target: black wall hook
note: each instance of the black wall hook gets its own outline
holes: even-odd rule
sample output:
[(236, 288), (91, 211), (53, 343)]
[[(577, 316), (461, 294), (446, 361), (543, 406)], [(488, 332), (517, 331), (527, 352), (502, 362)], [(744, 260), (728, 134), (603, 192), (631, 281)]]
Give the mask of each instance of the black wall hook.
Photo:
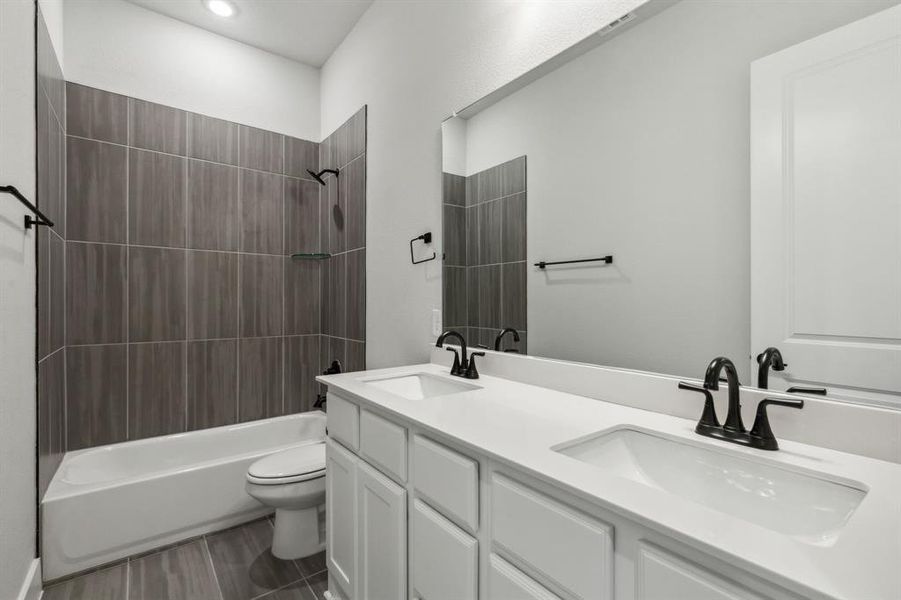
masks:
[(432, 240), (432, 232), (427, 232), (419, 236), (410, 240), (410, 250), (411, 262), (415, 265), (431, 261), (437, 259), (437, 254), (433, 250), (432, 256), (428, 258), (417, 261), (414, 257), (413, 243), (417, 241), (421, 241), (425, 244), (431, 244)]

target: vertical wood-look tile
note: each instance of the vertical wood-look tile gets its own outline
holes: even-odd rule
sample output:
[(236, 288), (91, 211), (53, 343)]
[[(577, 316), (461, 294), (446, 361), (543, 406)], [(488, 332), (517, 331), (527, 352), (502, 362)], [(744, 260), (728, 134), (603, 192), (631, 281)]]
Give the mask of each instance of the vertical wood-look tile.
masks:
[(366, 319), (366, 249), (362, 249), (346, 253), (346, 326), (345, 337), (359, 341), (365, 339)]
[(241, 170), (241, 206), (242, 222), (241, 249), (245, 252), (276, 254), (283, 254), (284, 249), (283, 238), (283, 211), (284, 207), (283, 188), (283, 176), (247, 170)]
[(502, 245), (501, 258), (503, 262), (526, 261), (527, 244), (526, 219), (526, 193), (520, 193), (501, 200), (503, 214), (502, 219)]
[(346, 362), (345, 369), (346, 372), (353, 372), (365, 370), (365, 345), (363, 342), (355, 341), (347, 341), (345, 351)]
[(240, 340), (239, 353), (239, 421), (243, 422), (276, 416), (283, 414), (283, 359), (282, 338), (256, 338)]
[(337, 131), (335, 131), (321, 142), (319, 146), (319, 166), (320, 170), (326, 168), (335, 169), (340, 167), (337, 155)]
[(467, 324), (471, 327), (477, 326), (479, 322), (479, 315), (480, 285), (479, 272), (482, 267), (468, 267), (465, 269), (466, 273), (467, 306), (466, 310), (467, 316)]
[(124, 246), (67, 242), (66, 277), (67, 290), (66, 315), (66, 337), (68, 345), (124, 342), (126, 338), (126, 250)]
[(466, 290), (466, 267), (443, 267), (443, 293), (444, 329), (457, 328), (468, 324), (467, 309), (468, 296)]
[(307, 169), (317, 172), (319, 171), (319, 148), (317, 143), (311, 141), (285, 136), (285, 175), (307, 179), (311, 179)]
[(224, 600), (247, 600), (277, 589), (302, 579), (301, 573), (293, 561), (283, 561), (274, 557), (269, 550), (272, 538), (272, 527), (268, 520), (262, 520), (208, 536), (207, 541)]
[(283, 300), (284, 280), (283, 257), (272, 256), (240, 255), (240, 337), (278, 336), (283, 334)]
[(50, 234), (50, 288), (49, 292), (50, 308), (50, 329), (49, 336), (50, 352), (55, 351), (62, 347), (65, 343), (65, 240), (54, 234)]
[(366, 107), (364, 106), (352, 116), (336, 131), (337, 153), (337, 161), (340, 166), (343, 167), (359, 156), (365, 151), (366, 137)]
[(327, 285), (327, 303), (323, 307), (326, 317), (322, 330), (329, 335), (339, 337), (346, 337), (347, 329), (347, 319), (346, 274), (347, 254), (339, 254), (330, 258), (327, 262), (329, 271)]
[(128, 600), (211, 600), (219, 597), (218, 586), (211, 565), (205, 542), (201, 539), (142, 557), (129, 563), (129, 589)]
[(185, 342), (165, 342), (161, 343), (150, 343), (130, 344), (128, 350), (128, 389), (129, 439), (137, 439), (186, 431), (185, 369), (186, 347)]
[(477, 326), (487, 328), (497, 328), (501, 326), (501, 269), (500, 265), (491, 265), (477, 268), (478, 276), (478, 283), (479, 309)]
[(445, 204), (443, 204), (443, 234), (444, 264), (450, 266), (464, 266), (466, 262), (466, 208)]
[(127, 370), (126, 347), (123, 343), (115, 345), (70, 347), (66, 349), (67, 450), (71, 450), (123, 441), (127, 439)]
[(479, 208), (478, 205), (465, 208), (465, 265), (472, 266), (479, 264), (479, 255), (480, 249), (479, 245), (480, 233)]
[(187, 149), (187, 116), (185, 112), (174, 108), (129, 97), (129, 146), (184, 156)]
[(127, 591), (127, 564), (123, 563), (106, 569), (91, 572), (50, 586), (44, 590), (42, 600), (125, 600)]
[(501, 250), (502, 244), (502, 201), (491, 201), (481, 204), (477, 207), (479, 224), (479, 257), (478, 264), (496, 264), (501, 262), (502, 258)]
[(186, 251), (182, 250), (160, 248), (130, 247), (128, 251), (129, 257), (129, 342), (182, 340), (186, 339), (185, 262)]
[(312, 406), (316, 399), (318, 388), (314, 378), (321, 373), (320, 366), (320, 336), (314, 334), (308, 336), (293, 336), (285, 338), (285, 396), (284, 401), (286, 414), (301, 412), (312, 410)]
[(66, 87), (67, 132), (71, 135), (122, 144), (127, 144), (127, 97), (69, 82)]
[(320, 278), (321, 271), (325, 266), (321, 261), (314, 261), (298, 260), (286, 257), (284, 261), (285, 275), (285, 335), (320, 334), (320, 303), (321, 299)]
[(187, 251), (187, 339), (205, 339), (238, 337), (238, 255), (218, 252)]
[[(51, 270), (53, 266), (51, 262), (51, 238), (54, 234), (47, 227), (39, 227), (36, 232), (37, 238), (37, 333), (38, 359), (44, 359), (51, 351), (51, 314), (52, 310), (51, 303)], [(62, 310), (66, 310), (63, 305)]]
[(67, 141), (66, 158), (66, 178), (67, 182), (66, 217), (68, 239), (85, 241), (125, 243), (126, 238), (126, 213), (128, 168), (126, 147), (69, 137)]
[(443, 184), (442, 203), (457, 206), (465, 206), (466, 202), (466, 189), (465, 191), (466, 179), (464, 176), (444, 172), (443, 175)]
[(340, 187), (344, 184), (339, 174), (339, 177), (330, 176), (325, 179), (326, 185), (322, 191), (324, 200), (322, 206), (324, 220), (323, 235), (327, 235), (328, 251), (334, 254), (342, 252), (346, 249), (346, 214), (345, 207), (341, 205)]
[(194, 160), (190, 160), (188, 168), (187, 227), (187, 244), (189, 248), (216, 250), (235, 251), (239, 249), (239, 168)]
[(192, 430), (225, 425), (235, 423), (237, 416), (237, 377), (238, 353), (236, 340), (215, 340), (213, 341), (189, 342), (187, 348), (188, 356), (187, 361), (188, 393), (187, 400), (188, 430)]
[(239, 128), (238, 124), (202, 115), (192, 113), (188, 116), (190, 135), (188, 153), (191, 157), (214, 162), (238, 166), (239, 160), (238, 142)]
[(343, 371), (346, 367), (347, 361), (345, 340), (337, 337), (324, 336), (320, 342), (320, 366), (322, 371), (330, 367), (333, 361), (338, 360), (341, 364)]
[(344, 197), (340, 204), (345, 212), (345, 228), (346, 234), (345, 249), (351, 250), (365, 247), (366, 220), (366, 158), (364, 153), (344, 167), (340, 175), (343, 179), (340, 188), (340, 192)]
[(526, 317), (527, 303), (526, 280), (527, 274), (526, 263), (522, 262), (502, 264), (502, 291), (501, 318), (500, 325), (504, 327), (512, 327), (516, 329), (527, 329)]
[(242, 125), (240, 125), (240, 166), (247, 168), (282, 174), (284, 170), (284, 158), (283, 145), (284, 135)]
[(135, 244), (177, 247), (185, 247), (185, 159), (160, 153), (140, 150), (130, 150), (129, 155), (128, 211), (129, 231), (129, 243)]
[(65, 406), (65, 354), (61, 351), (53, 354), (38, 364), (38, 441), (38, 500), (42, 498), (50, 483), (64, 451), (61, 444), (64, 413), (61, 409)]
[(313, 181), (285, 178), (284, 209), (285, 247), (285, 254), (323, 252), (323, 247), (320, 242), (320, 228), (319, 223), (320, 215), (319, 192), (320, 185)]

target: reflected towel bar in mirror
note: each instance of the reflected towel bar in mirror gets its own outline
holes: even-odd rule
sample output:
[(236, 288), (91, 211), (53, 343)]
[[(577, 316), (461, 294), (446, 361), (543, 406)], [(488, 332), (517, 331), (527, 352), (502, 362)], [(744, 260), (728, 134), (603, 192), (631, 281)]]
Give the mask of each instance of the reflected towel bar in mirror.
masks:
[(562, 261), (542, 261), (533, 264), (540, 269), (545, 269), (547, 266), (556, 265), (580, 263), (595, 262), (603, 262), (610, 265), (613, 261), (613, 255), (608, 255), (603, 257)]

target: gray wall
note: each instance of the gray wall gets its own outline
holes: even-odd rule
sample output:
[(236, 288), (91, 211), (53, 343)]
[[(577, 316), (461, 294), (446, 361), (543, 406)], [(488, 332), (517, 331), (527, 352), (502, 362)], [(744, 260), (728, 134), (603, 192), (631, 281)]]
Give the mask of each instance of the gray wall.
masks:
[[(362, 309), (365, 257), (365, 185), (365, 108), (320, 144), (69, 83), (67, 90), (66, 323), (66, 449), (71, 449), (204, 428), (310, 410), (318, 390), (313, 377), (334, 357), (362, 369)], [(305, 170), (348, 163), (338, 185), (319, 186)], [(340, 253), (326, 262), (291, 259), (291, 253), (325, 251)]]
[(528, 258), (531, 262), (613, 254), (615, 262), (608, 267), (558, 268), (542, 272), (529, 266), (529, 346), (532, 354), (699, 377), (710, 359), (721, 354), (733, 358), (747, 382), (750, 355), (763, 349), (750, 347), (749, 248), (749, 66), (752, 61), (898, 3), (886, 0), (784, 1), (743, 0), (700, 2), (686, 0), (639, 24), (472, 117), (467, 124), (467, 174), (514, 156), (528, 154)]

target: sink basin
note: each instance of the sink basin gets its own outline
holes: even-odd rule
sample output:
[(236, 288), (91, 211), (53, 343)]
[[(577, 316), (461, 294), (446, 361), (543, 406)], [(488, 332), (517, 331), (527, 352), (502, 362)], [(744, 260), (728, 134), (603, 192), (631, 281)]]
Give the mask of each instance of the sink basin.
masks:
[(578, 441), (564, 443), (551, 449), (621, 477), (676, 495), (714, 510), (734, 516), (774, 531), (820, 546), (832, 545), (843, 527), (866, 494), (864, 485), (851, 482), (839, 482), (814, 475), (787, 469), (772, 463), (745, 458), (734, 453), (674, 439), (636, 429), (622, 428)]
[(427, 373), (409, 375), (364, 381), (369, 385), (411, 400), (417, 400), (480, 389), (480, 386), (464, 382), (453, 381)]

